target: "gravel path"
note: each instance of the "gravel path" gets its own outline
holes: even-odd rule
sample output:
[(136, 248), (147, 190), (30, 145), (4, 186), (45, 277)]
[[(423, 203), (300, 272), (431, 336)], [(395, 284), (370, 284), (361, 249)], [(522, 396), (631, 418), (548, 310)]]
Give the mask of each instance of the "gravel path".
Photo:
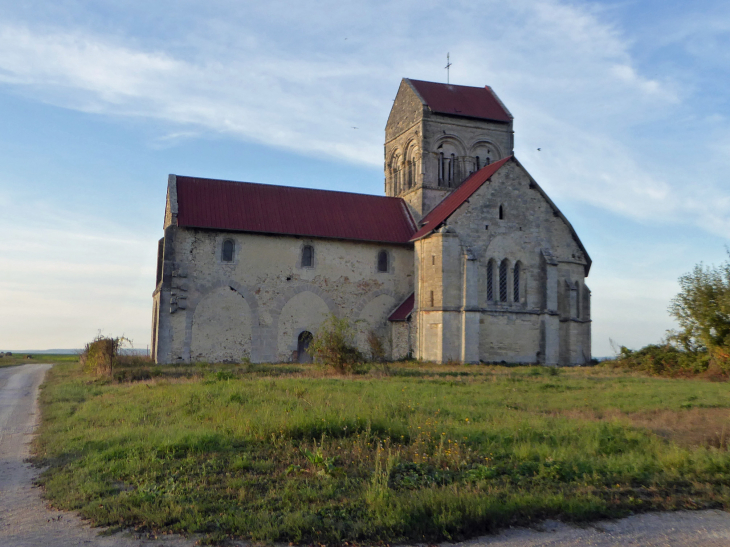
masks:
[(32, 486), (39, 472), (25, 461), (29, 455), (29, 445), (39, 417), (37, 401), (38, 389), (46, 372), (52, 365), (34, 364), (0, 369), (0, 547), (73, 547), (87, 545), (105, 547), (125, 547), (156, 546), (185, 547), (194, 545), (194, 541), (168, 537), (158, 541), (136, 538), (130, 533), (111, 536), (98, 536), (99, 529), (93, 529), (72, 513), (48, 509), (41, 497), (39, 488)]
[[(156, 540), (135, 537), (129, 533), (99, 536), (99, 529), (92, 529), (72, 513), (49, 510), (41, 498), (39, 488), (32, 486), (39, 472), (24, 461), (29, 457), (29, 444), (38, 419), (37, 394), (45, 373), (52, 365), (36, 365), (0, 368), (0, 547), (73, 547), (87, 545), (103, 547), (151, 547), (155, 546), (186, 547), (194, 545), (194, 540), (168, 536)], [(657, 513), (636, 516), (618, 521), (599, 522), (582, 529), (551, 521), (544, 522), (539, 530), (525, 529), (512, 529), (495, 536), (488, 536), (457, 544), (462, 547), (584, 547), (642, 546), (649, 547), (730, 547), (730, 514), (719, 511), (699, 511), (695, 512)]]

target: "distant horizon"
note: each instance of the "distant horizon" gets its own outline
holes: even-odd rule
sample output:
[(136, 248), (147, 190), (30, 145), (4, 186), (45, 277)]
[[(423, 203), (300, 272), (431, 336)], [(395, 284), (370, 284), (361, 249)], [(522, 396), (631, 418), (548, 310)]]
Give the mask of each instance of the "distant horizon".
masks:
[(659, 342), (676, 324), (666, 309), (679, 290), (678, 278), (699, 263), (716, 264), (726, 261), (730, 237), (730, 103), (728, 99), (730, 34), (723, 23), (730, 20), (730, 3), (711, 0), (692, 2), (574, 0), (462, 3), (446, 12), (441, 4), (396, 0), (385, 5), (344, 0), (336, 3), (191, 4), (182, 9), (173, 1), (108, 3), (79, 0), (73, 4), (0, 0), (4, 12), (0, 28), (0, 145), (3, 168), (0, 177), (0, 303), (0, 346), (82, 347), (99, 332), (126, 337), (145, 347), (150, 341), (158, 239), (162, 236), (167, 180), (170, 172), (218, 179), (383, 195), (383, 133), (401, 78), (445, 83), (448, 52), (451, 84), (492, 88), (514, 117), (514, 153), (573, 226), (593, 261), (586, 284), (592, 292), (592, 350), (597, 355), (612, 354), (611, 343), (633, 349)]

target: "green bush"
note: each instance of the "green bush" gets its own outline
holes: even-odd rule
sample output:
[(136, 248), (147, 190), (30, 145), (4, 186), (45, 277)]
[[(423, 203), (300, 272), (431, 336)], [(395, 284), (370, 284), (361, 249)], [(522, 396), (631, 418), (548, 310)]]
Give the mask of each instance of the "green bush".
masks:
[(669, 343), (651, 344), (637, 350), (631, 350), (622, 345), (619, 354), (614, 360), (607, 363), (612, 366), (634, 370), (654, 375), (675, 377), (680, 376), (693, 376), (707, 372), (711, 362), (710, 354), (705, 350), (692, 351), (681, 349)]
[(331, 315), (323, 324), (313, 339), (308, 349), (315, 362), (333, 368), (339, 372), (347, 372), (352, 371), (354, 366), (363, 360), (361, 355), (354, 345), (354, 331), (346, 317), (341, 319)]

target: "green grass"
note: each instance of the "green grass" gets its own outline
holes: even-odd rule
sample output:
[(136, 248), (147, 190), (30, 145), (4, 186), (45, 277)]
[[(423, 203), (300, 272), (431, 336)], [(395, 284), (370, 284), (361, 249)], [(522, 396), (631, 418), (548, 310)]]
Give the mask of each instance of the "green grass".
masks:
[[(581, 521), (651, 510), (689, 508), (730, 508), (730, 457), (724, 432), (714, 431), (730, 417), (730, 390), (727, 383), (645, 377), (601, 367), (563, 370), (556, 375), (541, 367), (437, 366), (398, 364), (386, 375), (376, 367), (353, 376), (332, 376), (312, 366), (275, 365), (143, 367), (144, 372), (119, 376), (150, 379), (134, 383), (115, 383), (87, 378), (73, 364), (54, 367), (42, 392), (43, 422), (36, 445), (37, 463), (49, 466), (41, 479), (54, 506), (78, 511), (95, 524), (202, 535), (212, 544), (233, 537), (269, 542), (322, 543), (431, 542), (464, 538), (546, 518)], [(678, 426), (686, 419), (703, 419), (708, 435), (683, 438)]]
[(0, 357), (0, 368), (27, 364), (48, 363), (58, 364), (65, 363), (74, 363), (78, 362), (78, 355), (74, 354), (14, 354), (11, 356), (6, 356)]

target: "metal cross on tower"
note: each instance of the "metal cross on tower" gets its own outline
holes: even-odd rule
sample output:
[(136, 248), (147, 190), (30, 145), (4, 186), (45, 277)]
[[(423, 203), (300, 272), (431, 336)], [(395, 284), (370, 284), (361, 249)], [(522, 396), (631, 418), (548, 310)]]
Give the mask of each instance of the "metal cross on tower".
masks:
[(449, 84), (449, 78), (450, 66), (452, 66), (452, 63), (450, 63), (450, 55), (447, 51), (447, 64), (445, 67), (445, 68), (447, 71), (447, 84)]

